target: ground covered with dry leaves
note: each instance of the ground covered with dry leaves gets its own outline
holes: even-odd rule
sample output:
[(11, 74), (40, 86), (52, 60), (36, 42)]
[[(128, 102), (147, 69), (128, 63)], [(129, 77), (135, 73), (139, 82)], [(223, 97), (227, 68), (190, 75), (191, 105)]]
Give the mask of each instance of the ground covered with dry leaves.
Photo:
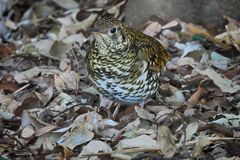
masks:
[(132, 159), (136, 160), (145, 159), (237, 159), (240, 154), (240, 117), (239, 112), (240, 100), (240, 23), (226, 16), (226, 26), (218, 26), (224, 29), (219, 33), (211, 33), (202, 27), (187, 23), (178, 19), (168, 22), (158, 19), (150, 20), (143, 25), (143, 32), (161, 41), (171, 55), (163, 80), (161, 91), (154, 99), (147, 102), (143, 109), (135, 105), (122, 105), (119, 110), (115, 110), (115, 104), (111, 103), (100, 97), (91, 85), (87, 76), (85, 65), (85, 56), (90, 43), (91, 34), (90, 29), (96, 19), (104, 15), (110, 15), (123, 19), (124, 15), (123, 9), (125, 0), (94, 1), (95, 0), (77, 2), (73, 0), (17, 1), (4, 1), (0, 3), (0, 13), (2, 17), (0, 21), (0, 126), (0, 159), (53, 159), (57, 160), (68, 159)]

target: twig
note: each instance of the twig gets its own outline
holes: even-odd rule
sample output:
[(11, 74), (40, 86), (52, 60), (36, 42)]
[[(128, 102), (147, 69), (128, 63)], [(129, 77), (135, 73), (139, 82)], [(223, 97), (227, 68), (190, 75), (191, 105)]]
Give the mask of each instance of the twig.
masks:
[(97, 156), (110, 155), (115, 153), (119, 153), (117, 152), (124, 154), (134, 153), (141, 152), (149, 152), (160, 151), (160, 148), (133, 148), (129, 149), (125, 149), (120, 151), (107, 152), (101, 153), (87, 153), (82, 155), (82, 157), (88, 157)]
[(117, 105), (112, 115), (112, 118), (115, 120), (120, 108), (120, 104), (117, 104)]
[(61, 111), (57, 114), (54, 116), (50, 118), (53, 119), (61, 115), (62, 114), (66, 114), (64, 113), (72, 109), (77, 106), (81, 105), (82, 104), (77, 104), (79, 103), (75, 104), (71, 106), (70, 107), (65, 109), (66, 110)]
[(8, 134), (5, 134), (6, 136), (13, 140), (17, 143), (23, 148), (24, 148), (30, 152), (33, 156), (37, 156), (36, 155), (31, 149), (27, 147), (23, 144), (15, 137)]
[(71, 48), (71, 52), (74, 58), (75, 62), (77, 65), (77, 72), (79, 75), (80, 71), (80, 65), (78, 61), (77, 57), (72, 47)]
[(12, 94), (15, 96), (17, 96), (17, 94), (20, 94), (18, 93), (30, 86), (30, 84), (27, 84), (17, 90)]
[[(206, 138), (210, 141), (221, 141), (236, 140), (240, 140), (240, 138), (228, 137), (208, 137)], [(186, 142), (185, 146), (186, 145), (187, 146), (191, 146), (197, 143), (198, 140), (195, 140), (191, 141)], [(183, 144), (179, 143), (178, 145), (177, 143), (177, 148), (179, 148), (183, 147)]]

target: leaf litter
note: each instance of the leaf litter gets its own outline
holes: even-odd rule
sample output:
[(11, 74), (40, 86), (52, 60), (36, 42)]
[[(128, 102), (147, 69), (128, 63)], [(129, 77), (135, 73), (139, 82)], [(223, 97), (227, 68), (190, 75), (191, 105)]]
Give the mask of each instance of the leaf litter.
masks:
[(106, 14), (123, 20), (124, 14), (122, 9), (126, 3), (126, 0), (108, 1), (103, 0), (84, 2), (56, 0), (34, 2), (18, 1), (5, 1), (0, 4), (1, 8), (0, 13), (3, 17), (0, 22), (0, 83), (0, 159), (141, 159), (145, 157), (185, 159), (203, 158), (216, 159), (237, 159), (239, 155), (239, 135), (240, 79), (239, 55), (240, 51), (240, 23), (230, 17), (224, 16), (226, 20), (225, 30), (214, 35), (203, 27), (177, 19), (167, 22), (149, 19), (144, 25), (142, 32), (159, 40), (169, 51), (171, 58), (168, 62), (159, 93), (142, 108), (136, 105), (121, 105), (117, 111), (116, 105), (103, 97), (92, 87), (87, 76), (85, 64), (85, 58), (91, 37), (90, 30), (95, 21)]

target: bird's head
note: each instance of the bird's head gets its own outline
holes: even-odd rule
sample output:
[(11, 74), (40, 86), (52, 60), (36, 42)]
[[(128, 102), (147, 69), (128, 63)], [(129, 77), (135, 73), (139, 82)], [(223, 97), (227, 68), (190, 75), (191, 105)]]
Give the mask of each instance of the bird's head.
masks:
[(129, 42), (128, 38), (127, 37), (126, 30), (127, 26), (119, 21), (119, 20), (107, 17), (104, 17), (96, 22), (94, 26), (94, 29), (93, 36), (96, 42), (99, 44), (103, 47), (114, 51), (122, 51), (128, 48)]

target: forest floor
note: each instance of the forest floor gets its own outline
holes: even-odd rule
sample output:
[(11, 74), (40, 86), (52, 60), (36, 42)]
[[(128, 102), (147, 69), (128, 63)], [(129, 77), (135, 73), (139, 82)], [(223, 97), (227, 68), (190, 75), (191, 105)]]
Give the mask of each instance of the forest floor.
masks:
[(0, 15), (4, 15), (0, 20), (0, 160), (13, 159), (53, 159), (57, 160), (70, 159), (120, 159), (154, 159), (237, 159), (240, 155), (240, 117), (239, 113), (240, 99), (240, 22), (226, 16), (226, 26), (218, 26), (225, 29), (219, 35), (212, 34), (202, 27), (176, 19), (169, 22), (162, 20), (149, 20), (143, 26), (142, 32), (159, 40), (169, 52), (171, 58), (167, 64), (161, 88), (162, 92), (153, 99), (148, 101), (143, 108), (136, 105), (123, 105), (116, 111), (116, 104), (100, 97), (89, 81), (85, 65), (85, 60), (91, 37), (91, 27), (97, 19), (105, 15), (110, 15), (124, 20), (123, 8), (127, 0), (113, 0), (106, 3), (102, 0), (77, 3), (73, 0), (23, 1), (7, 1), (0, 3)]

